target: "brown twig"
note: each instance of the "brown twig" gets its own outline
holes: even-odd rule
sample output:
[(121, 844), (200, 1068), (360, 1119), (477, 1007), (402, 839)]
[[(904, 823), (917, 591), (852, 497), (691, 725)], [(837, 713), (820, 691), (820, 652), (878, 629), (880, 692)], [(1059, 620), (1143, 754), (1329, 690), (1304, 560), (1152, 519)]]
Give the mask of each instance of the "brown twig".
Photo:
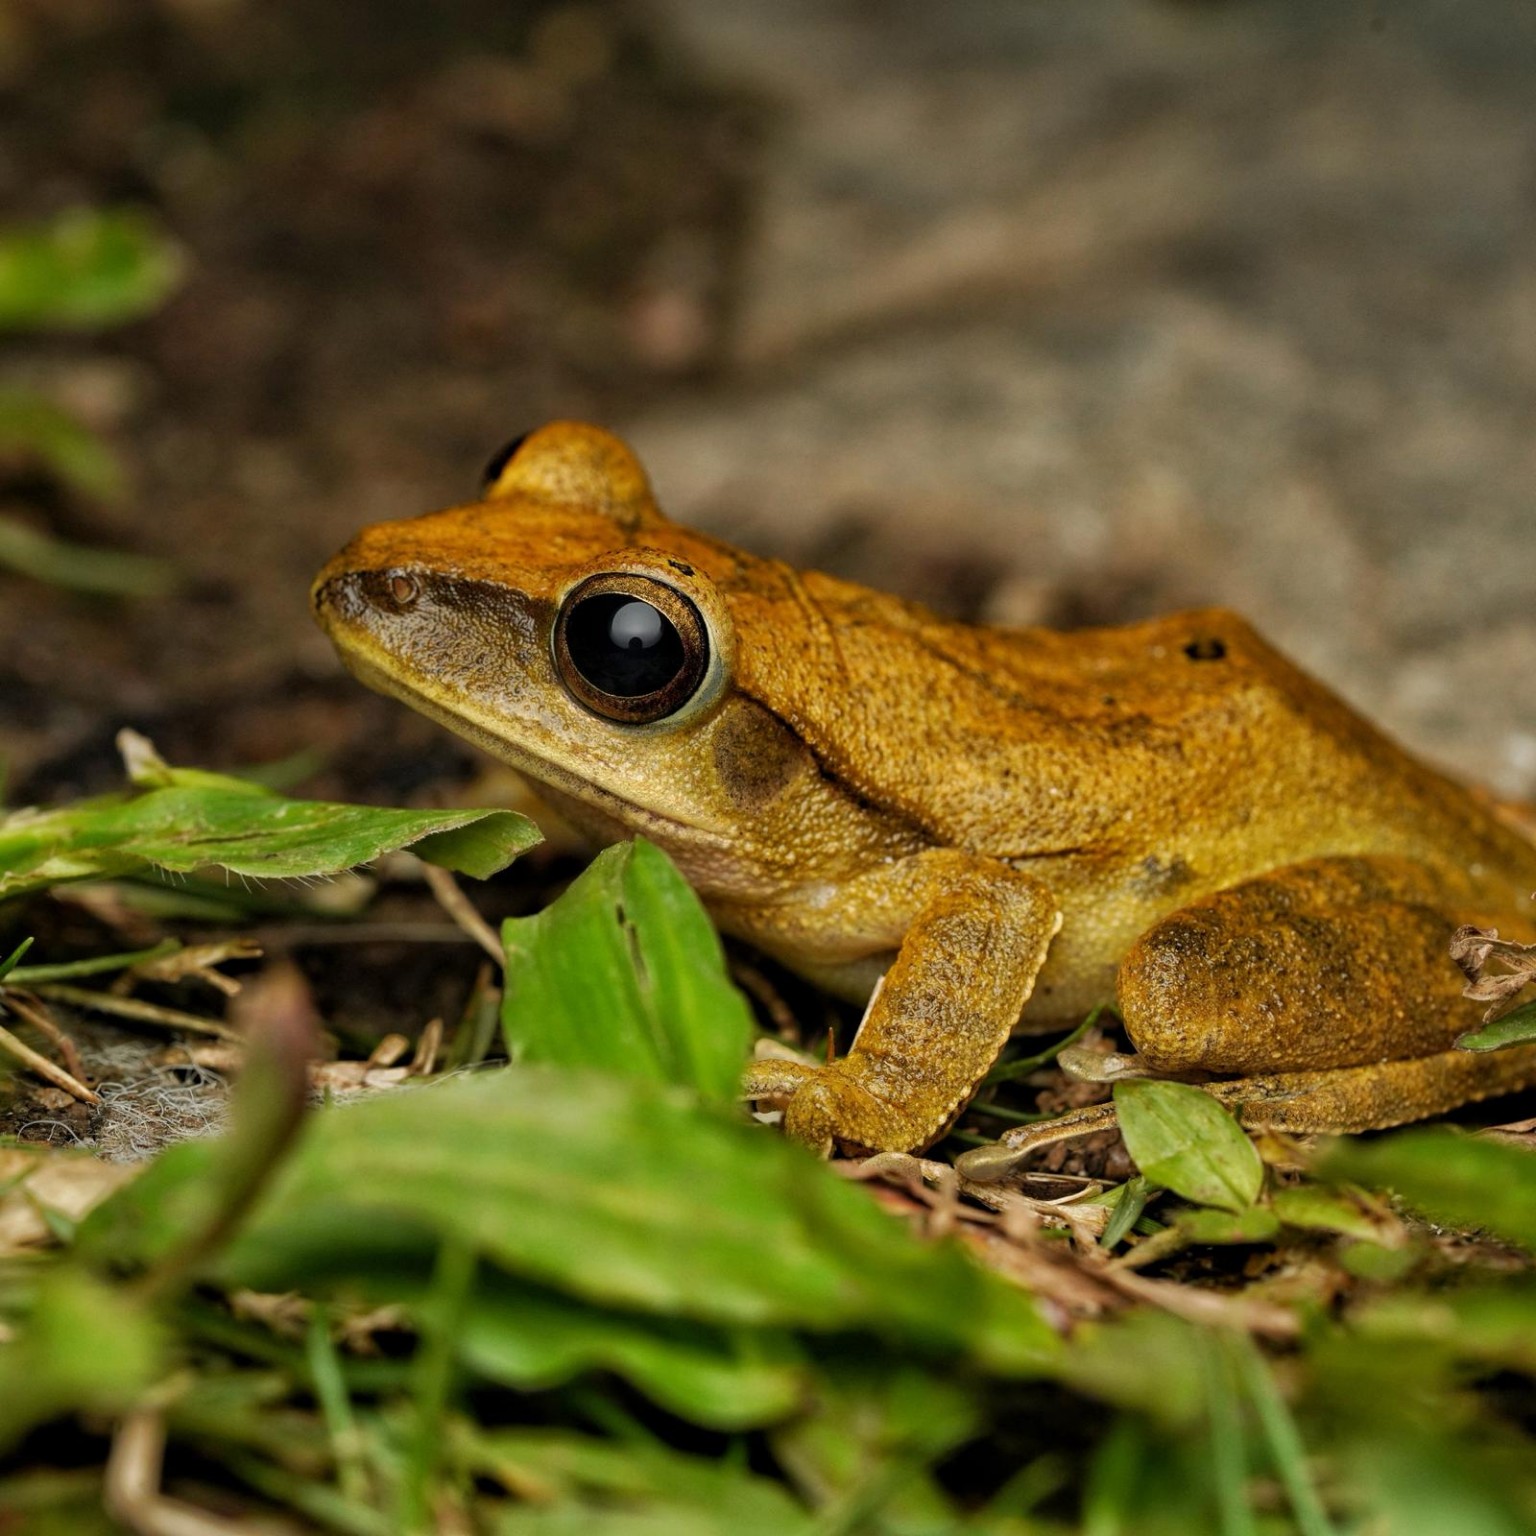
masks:
[(37, 1029), (51, 1042), (62, 1058), (64, 1067), (71, 1075), (83, 1081), (86, 1075), (78, 1050), (73, 1041), (50, 1015), (39, 999), (20, 989), (7, 989), (5, 996), (6, 1004), (14, 1013)]
[(449, 872), (437, 866), (424, 863), (422, 867), (427, 885), (442, 908), (465, 933), (475, 940), (498, 965), (505, 965), (504, 953), (498, 936), (465, 895)]
[(32, 990), (41, 996), (82, 1008), (159, 1026), (201, 1034), (222, 1040), (237, 1041), (242, 1039), (238, 1032), (221, 1023), (175, 1009), (59, 983), (36, 984)]
[[(28, 1069), (82, 1102), (93, 1105), (100, 1103), (99, 1096), (70, 1073), (24, 1043), (7, 1029), (0, 1025), (0, 1048), (10, 1053)], [(14, 1000), (7, 999), (7, 1006), (14, 1007)]]
[(140, 1536), (233, 1536), (260, 1531), (267, 1536), (296, 1531), (288, 1521), (266, 1520), (258, 1522), (231, 1520), (162, 1494), (161, 1486), (167, 1430), (163, 1411), (156, 1406), (131, 1411), (116, 1429), (104, 1476), (103, 1497), (107, 1513)]

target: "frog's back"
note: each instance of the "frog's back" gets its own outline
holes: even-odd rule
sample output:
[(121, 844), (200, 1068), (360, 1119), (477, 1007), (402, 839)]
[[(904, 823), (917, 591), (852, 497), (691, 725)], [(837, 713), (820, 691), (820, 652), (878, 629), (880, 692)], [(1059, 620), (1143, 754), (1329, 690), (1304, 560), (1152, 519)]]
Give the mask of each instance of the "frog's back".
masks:
[(1102, 884), (1115, 869), (1164, 907), (1297, 860), (1330, 854), (1397, 853), (1419, 858), (1473, 894), (1490, 913), (1528, 914), (1536, 877), (1536, 849), (1459, 786), (1411, 757), (1227, 610), (1202, 610), (1124, 627), (1066, 632), (953, 624), (918, 607), (813, 573), (802, 577), (804, 601), (818, 615), (823, 653), (805, 671), (823, 682), (796, 700), (797, 727), (833, 772), (862, 797), (914, 823), (935, 842), (1049, 869), (1053, 886)]

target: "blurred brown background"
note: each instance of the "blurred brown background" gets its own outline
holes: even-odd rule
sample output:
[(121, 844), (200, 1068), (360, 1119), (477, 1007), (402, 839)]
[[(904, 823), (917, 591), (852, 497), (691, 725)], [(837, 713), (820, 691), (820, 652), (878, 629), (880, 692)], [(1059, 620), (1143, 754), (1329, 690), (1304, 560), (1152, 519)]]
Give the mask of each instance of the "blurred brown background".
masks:
[(551, 415), (589, 415), (633, 436), (671, 513), (770, 550), (1001, 622), (1106, 622), (1183, 604), (1228, 602), (1418, 749), (1511, 795), (1536, 796), (1536, 10), (1529, 0), (684, 0), (547, 4), (531, 0), (0, 0), (0, 189), (9, 218), (124, 202), (156, 210), (190, 255), (189, 279), (161, 313), (108, 336), (7, 338), (0, 381), (42, 391), (102, 432), (126, 459), (132, 490), (114, 505), (50, 487), (28, 463), (0, 462), (4, 509), (64, 537), (169, 556), (185, 575), (176, 596), (131, 602), (88, 599), (0, 572), (0, 732), (15, 797), (48, 798), (115, 781), (111, 732), (132, 722), (180, 761), (235, 766), (318, 744), (332, 755), (332, 788), (403, 797), (472, 767), (469, 752), (344, 679), (306, 613), (310, 574), (357, 526), (464, 498), (500, 442)]

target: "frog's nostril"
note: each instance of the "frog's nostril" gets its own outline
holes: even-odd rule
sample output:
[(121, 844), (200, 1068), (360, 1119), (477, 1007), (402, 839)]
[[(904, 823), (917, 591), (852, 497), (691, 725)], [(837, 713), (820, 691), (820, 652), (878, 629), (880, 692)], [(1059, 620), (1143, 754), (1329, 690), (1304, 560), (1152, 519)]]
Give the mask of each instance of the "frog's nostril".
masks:
[(315, 589), (314, 600), (317, 611), (360, 621), (369, 611), (390, 615), (410, 611), (422, 596), (423, 584), (418, 576), (407, 570), (385, 568), (381, 570), (345, 571), (321, 581)]

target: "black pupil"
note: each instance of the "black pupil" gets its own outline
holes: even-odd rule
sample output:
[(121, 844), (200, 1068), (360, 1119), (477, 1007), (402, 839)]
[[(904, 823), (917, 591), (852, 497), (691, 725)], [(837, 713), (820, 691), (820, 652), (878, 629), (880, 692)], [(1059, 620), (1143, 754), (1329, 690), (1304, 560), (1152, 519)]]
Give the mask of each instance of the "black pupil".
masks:
[(566, 643), (572, 662), (591, 686), (617, 697), (634, 698), (654, 693), (668, 685), (684, 667), (685, 657), (681, 639), (672, 622), (648, 602), (622, 593), (605, 593), (581, 601), (570, 611), (566, 625)]

